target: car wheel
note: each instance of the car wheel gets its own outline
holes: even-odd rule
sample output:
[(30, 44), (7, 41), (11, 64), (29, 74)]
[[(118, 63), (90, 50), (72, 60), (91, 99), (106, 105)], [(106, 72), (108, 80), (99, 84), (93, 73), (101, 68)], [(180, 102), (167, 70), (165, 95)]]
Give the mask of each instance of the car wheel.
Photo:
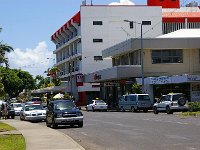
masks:
[(131, 112), (135, 112), (135, 109), (132, 105), (131, 110)]
[(154, 106), (153, 110), (154, 114), (158, 114), (159, 113), (156, 106), (155, 108)]
[(13, 119), (15, 119), (15, 116), (13, 115), (10, 117)]
[(181, 106), (184, 106), (186, 103), (186, 99), (182, 97), (181, 96), (178, 100), (178, 104)]
[(86, 111), (89, 112), (88, 108), (86, 106)]
[(172, 114), (173, 112), (168, 105), (166, 108), (166, 113), (168, 114)]
[(83, 122), (79, 122), (78, 125), (78, 127), (83, 127)]
[(56, 124), (54, 118), (52, 121), (52, 128), (55, 129), (59, 126)]
[(121, 105), (120, 110), (120, 111), (125, 112), (125, 110)]

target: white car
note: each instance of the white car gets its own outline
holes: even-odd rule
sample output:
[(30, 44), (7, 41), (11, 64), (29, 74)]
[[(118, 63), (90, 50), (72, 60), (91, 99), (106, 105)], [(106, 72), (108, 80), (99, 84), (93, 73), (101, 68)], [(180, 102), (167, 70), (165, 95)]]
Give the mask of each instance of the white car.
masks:
[(15, 115), (20, 115), (20, 111), (22, 110), (23, 105), (20, 103), (11, 103), (11, 107), (13, 107), (15, 112)]
[(103, 111), (107, 111), (108, 107), (108, 105), (102, 100), (92, 100), (90, 104), (86, 106), (86, 110), (89, 111), (93, 111), (93, 112), (97, 110), (98, 110), (101, 111), (99, 110)]
[(20, 113), (20, 120), (35, 121), (41, 121), (46, 119), (46, 111), (43, 107), (42, 105), (38, 104), (34, 104), (30, 105), (25, 105), (22, 109)]
[(186, 111), (188, 110), (188, 106), (187, 105), (188, 101), (184, 94), (182, 93), (169, 93), (171, 94), (163, 95), (162, 95), (158, 102), (156, 102), (153, 106), (153, 108), (154, 114), (158, 114), (160, 112), (166, 112), (168, 114), (172, 114), (173, 112), (182, 111)]

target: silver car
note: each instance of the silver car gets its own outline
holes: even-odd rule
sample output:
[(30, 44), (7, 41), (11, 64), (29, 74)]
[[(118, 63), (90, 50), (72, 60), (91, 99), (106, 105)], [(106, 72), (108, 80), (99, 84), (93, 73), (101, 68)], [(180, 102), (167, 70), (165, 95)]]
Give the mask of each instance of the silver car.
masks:
[(46, 119), (46, 111), (43, 107), (42, 105), (38, 104), (34, 104), (30, 105), (26, 105), (24, 106), (23, 107), (20, 113), (20, 119), (22, 120), (33, 121), (31, 122), (36, 121), (41, 121)]

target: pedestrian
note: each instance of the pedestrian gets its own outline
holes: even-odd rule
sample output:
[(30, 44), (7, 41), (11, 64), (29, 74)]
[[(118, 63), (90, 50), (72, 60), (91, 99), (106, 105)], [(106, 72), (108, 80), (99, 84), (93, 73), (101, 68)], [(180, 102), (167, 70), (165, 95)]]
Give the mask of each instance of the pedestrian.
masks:
[(2, 118), (6, 120), (8, 115), (7, 104), (6, 102), (3, 102), (1, 107), (2, 113)]

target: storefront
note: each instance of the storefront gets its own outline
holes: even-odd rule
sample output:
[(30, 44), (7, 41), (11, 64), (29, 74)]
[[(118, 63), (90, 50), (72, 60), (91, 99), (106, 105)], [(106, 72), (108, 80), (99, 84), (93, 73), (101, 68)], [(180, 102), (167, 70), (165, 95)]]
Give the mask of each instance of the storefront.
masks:
[[(162, 94), (164, 95), (170, 93), (184, 93), (187, 97), (189, 101), (200, 101), (200, 75), (191, 75), (186, 74), (182, 75), (165, 76), (155, 77), (148, 77), (144, 79), (145, 85), (145, 91), (149, 94), (151, 95), (152, 99), (159, 98)], [(141, 78), (138, 78), (136, 79), (138, 84), (141, 84), (142, 82)]]

